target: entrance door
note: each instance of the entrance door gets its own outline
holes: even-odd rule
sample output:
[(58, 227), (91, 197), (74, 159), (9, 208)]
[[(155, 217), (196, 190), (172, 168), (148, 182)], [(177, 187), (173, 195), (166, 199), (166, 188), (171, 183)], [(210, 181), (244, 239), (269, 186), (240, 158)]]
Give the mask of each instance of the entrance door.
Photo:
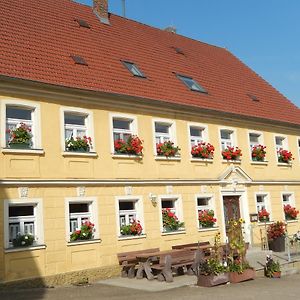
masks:
[(227, 234), (228, 228), (228, 221), (232, 219), (239, 220), (240, 218), (240, 211), (239, 200), (239, 196), (223, 196), (224, 215), (225, 224), (226, 232)]

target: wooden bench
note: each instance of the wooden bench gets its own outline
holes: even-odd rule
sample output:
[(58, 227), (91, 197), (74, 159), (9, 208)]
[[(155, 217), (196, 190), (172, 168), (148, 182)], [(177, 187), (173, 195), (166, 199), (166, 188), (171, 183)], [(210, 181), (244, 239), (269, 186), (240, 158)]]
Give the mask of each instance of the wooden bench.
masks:
[(153, 248), (149, 249), (142, 250), (136, 251), (134, 251), (119, 253), (117, 255), (119, 263), (122, 267), (121, 276), (123, 277), (134, 278), (135, 276), (136, 266), (138, 262), (136, 256), (140, 254), (156, 252), (160, 251), (159, 250), (159, 248)]
[(160, 256), (159, 258), (159, 262), (151, 265), (151, 270), (158, 272), (157, 279), (160, 281), (173, 282), (173, 270), (176, 270), (177, 274), (184, 274), (184, 268), (188, 269), (186, 273), (191, 275), (196, 273), (197, 267), (200, 261), (205, 256), (202, 250), (191, 251), (190, 249), (183, 249), (179, 250), (175, 250)]
[(172, 249), (183, 249), (192, 248), (196, 248), (200, 247), (198, 248), (204, 251), (205, 256), (210, 256), (210, 248), (212, 247), (209, 241), (204, 241), (206, 242), (189, 243), (188, 244), (174, 245), (173, 244)]

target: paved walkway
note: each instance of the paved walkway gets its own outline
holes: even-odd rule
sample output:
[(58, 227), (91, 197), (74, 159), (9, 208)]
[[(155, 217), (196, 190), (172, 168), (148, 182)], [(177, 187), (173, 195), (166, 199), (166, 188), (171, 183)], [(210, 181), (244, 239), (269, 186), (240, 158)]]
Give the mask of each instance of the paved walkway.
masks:
[[(133, 300), (137, 299), (142, 300), (146, 299), (157, 300), (167, 299), (194, 300), (204, 299), (217, 300), (255, 300), (259, 299), (268, 300), (294, 300), (300, 298), (300, 274), (286, 276), (280, 279), (276, 279), (258, 278), (252, 281), (236, 284), (231, 284), (210, 288), (198, 287), (194, 285), (187, 286), (159, 291), (151, 291), (125, 288), (123, 287), (97, 283), (89, 286), (77, 286), (48, 289), (14, 290), (4, 292), (0, 292), (0, 300), (35, 300), (39, 299), (54, 300), (66, 300), (70, 299), (75, 300), (97, 300), (99, 299), (104, 300), (108, 299), (115, 300), (124, 299)], [(138, 282), (142, 285), (150, 284), (143, 280)], [(163, 285), (166, 283), (160, 283)]]

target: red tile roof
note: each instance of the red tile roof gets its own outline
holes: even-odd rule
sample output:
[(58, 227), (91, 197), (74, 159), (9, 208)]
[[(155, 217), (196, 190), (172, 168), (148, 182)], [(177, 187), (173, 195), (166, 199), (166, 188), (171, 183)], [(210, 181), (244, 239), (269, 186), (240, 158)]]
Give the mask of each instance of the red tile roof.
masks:
[[(293, 104), (255, 73), (225, 49), (199, 42), (180, 35), (161, 30), (111, 14), (110, 19), (111, 25), (102, 24), (94, 14), (91, 7), (66, 0), (11, 0), (2, 2), (0, 8), (0, 35), (1, 39), (0, 54), (0, 75), (75, 88), (128, 95), (175, 103), (243, 115), (281, 121), (300, 125), (300, 109)], [(208, 94), (191, 91), (176, 77), (175, 73), (190, 76), (208, 91)], [(147, 77), (147, 79), (133, 77), (119, 60), (133, 61)], [(79, 55), (87, 62), (87, 66), (75, 64), (70, 55)], [(76, 19), (86, 20), (91, 28), (80, 27)], [(260, 101), (253, 101), (247, 94), (255, 95)], [(174, 47), (180, 48), (185, 55), (176, 53)]]

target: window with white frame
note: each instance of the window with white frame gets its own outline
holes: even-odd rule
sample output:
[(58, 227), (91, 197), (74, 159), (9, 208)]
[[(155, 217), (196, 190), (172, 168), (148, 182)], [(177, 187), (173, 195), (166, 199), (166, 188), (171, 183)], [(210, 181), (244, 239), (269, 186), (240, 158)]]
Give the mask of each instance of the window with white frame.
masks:
[(287, 205), (288, 204), (292, 206), (294, 205), (293, 200), (293, 195), (290, 193), (283, 193), (282, 195), (282, 199), (283, 205)]
[[(65, 209), (66, 217), (67, 241), (70, 241), (71, 237), (76, 231), (78, 232), (82, 229), (82, 225), (86, 223), (92, 223), (92, 233), (89, 239), (97, 239), (99, 236), (99, 231), (97, 227), (97, 205), (96, 198), (92, 197), (77, 197), (75, 198), (68, 198), (65, 200), (66, 205)], [(72, 241), (86, 239), (79, 236), (72, 238)]]
[(168, 141), (172, 141), (172, 132), (171, 130), (172, 124), (161, 122), (155, 122), (155, 138), (156, 144), (163, 143)]
[(292, 193), (282, 193), (283, 212), (284, 216), (286, 220), (294, 220), (297, 218), (298, 212), (296, 208), (295, 207), (295, 203), (294, 194)]
[(268, 197), (268, 194), (257, 194), (255, 195), (256, 207), (256, 211), (258, 214), (258, 220), (262, 222), (263, 221), (269, 221), (271, 218), (271, 214)]
[(80, 137), (81, 138), (85, 136), (88, 136), (88, 132), (87, 115), (77, 113), (69, 112), (64, 112), (64, 121), (65, 139), (67, 140), (71, 138), (77, 139), (76, 138), (76, 137)]
[(199, 144), (199, 143), (204, 142), (204, 140), (205, 128), (197, 126), (195, 126), (191, 125), (189, 128), (190, 139), (190, 143), (191, 147), (192, 147)]
[(221, 129), (220, 131), (221, 143), (221, 147), (222, 151), (228, 148), (229, 147), (233, 147), (234, 145), (234, 132), (231, 130), (225, 129)]
[[(216, 222), (214, 206), (213, 202), (213, 198), (210, 196), (197, 196), (196, 198), (197, 212), (198, 226), (199, 228), (208, 227), (214, 227)], [(205, 221), (206, 222), (202, 222), (202, 217)], [(208, 213), (208, 217), (204, 216)], [(207, 226), (202, 226), (205, 225)]]
[[(139, 235), (143, 233), (143, 229), (142, 210), (141, 201), (139, 198), (133, 199), (135, 198), (119, 198), (117, 203), (118, 207), (118, 214), (119, 234), (122, 235)], [(129, 226), (133, 224), (137, 224), (131, 228)]]
[(113, 121), (112, 119), (113, 125), (113, 139), (114, 141), (119, 140), (123, 140), (126, 142), (130, 136), (134, 135), (135, 134), (134, 129), (135, 126), (134, 121), (133, 119), (124, 118), (120, 117), (113, 117)]
[(36, 129), (34, 125), (35, 115), (35, 108), (32, 107), (22, 106), (6, 105), (6, 146), (9, 146), (9, 142), (11, 139), (10, 131), (11, 132), (18, 128), (21, 124), (25, 124), (31, 131), (32, 138), (31, 139), (30, 148), (32, 148), (36, 147), (36, 143), (35, 134)]
[(6, 226), (5, 233), (5, 247), (15, 247), (28, 246), (35, 245), (43, 243), (43, 228), (42, 211), (42, 207), (41, 200), (24, 201), (20, 200), (5, 200), (4, 205), (4, 218)]
[(285, 137), (279, 136), (275, 136), (275, 141), (276, 149), (277, 153), (280, 149), (285, 149), (287, 145), (287, 143), (285, 142), (287, 142)]
[(184, 229), (184, 224), (182, 221), (182, 212), (181, 203), (178, 197), (174, 198), (170, 197), (171, 198), (163, 198), (162, 197), (161, 202), (162, 226), (163, 232), (174, 231)]
[(250, 151), (251, 150), (252, 150), (254, 146), (256, 146), (260, 144), (261, 142), (261, 134), (257, 133), (249, 133)]

